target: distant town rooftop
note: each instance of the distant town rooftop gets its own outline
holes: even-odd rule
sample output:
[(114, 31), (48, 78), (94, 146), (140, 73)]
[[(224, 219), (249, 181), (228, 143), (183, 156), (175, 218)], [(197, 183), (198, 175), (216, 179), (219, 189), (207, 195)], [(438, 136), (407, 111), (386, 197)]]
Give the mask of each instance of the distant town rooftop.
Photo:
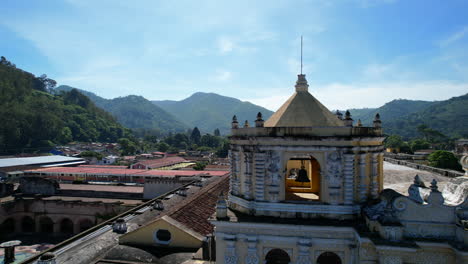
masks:
[(0, 159), (0, 168), (6, 167), (21, 166), (29, 166), (34, 165), (38, 166), (55, 164), (60, 162), (60, 165), (66, 165), (69, 163), (73, 163), (75, 164), (87, 162), (81, 158), (61, 156), (56, 156), (47, 156), (33, 157), (11, 158)]
[(221, 176), (225, 175), (229, 173), (229, 171), (207, 171), (185, 170), (156, 170), (134, 169), (124, 169), (102, 168), (79, 166), (81, 167), (63, 167), (45, 168), (25, 171), (25, 173), (34, 174), (48, 175), (61, 174), (72, 174), (105, 175), (113, 175), (132, 176), (167, 177), (184, 176), (188, 177), (193, 176)]

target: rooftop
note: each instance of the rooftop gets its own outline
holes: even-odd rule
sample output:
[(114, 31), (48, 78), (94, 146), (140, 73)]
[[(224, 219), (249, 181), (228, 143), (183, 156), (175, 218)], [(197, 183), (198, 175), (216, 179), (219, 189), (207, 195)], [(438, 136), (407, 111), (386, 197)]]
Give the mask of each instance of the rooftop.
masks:
[(34, 165), (48, 164), (55, 163), (59, 163), (80, 162), (80, 161), (84, 162), (84, 159), (80, 158), (72, 157), (60, 156), (56, 155), (58, 156), (48, 156), (32, 157), (16, 158), (12, 158), (0, 159), (0, 168), (3, 167), (21, 166)]
[(221, 176), (225, 175), (229, 173), (228, 171), (200, 171), (172, 170), (154, 170), (132, 169), (121, 169), (105, 168), (85, 167), (81, 166), (79, 167), (61, 167), (45, 168), (30, 170), (25, 171), (26, 174), (37, 174), (39, 173), (47, 175), (70, 174), (85, 174), (94, 175), (137, 176), (162, 177), (173, 177), (180, 176), (184, 177), (199, 176)]
[(308, 91), (308, 85), (304, 74), (298, 75), (298, 80), (296, 84), (296, 91), (264, 124), (265, 127), (329, 127), (344, 126), (343, 122), (331, 112), (313, 96)]

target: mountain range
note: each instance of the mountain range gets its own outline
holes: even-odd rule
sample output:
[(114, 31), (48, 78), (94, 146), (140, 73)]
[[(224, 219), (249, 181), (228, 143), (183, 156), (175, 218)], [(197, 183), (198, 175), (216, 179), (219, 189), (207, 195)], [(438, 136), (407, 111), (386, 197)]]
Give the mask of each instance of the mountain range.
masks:
[[(140, 96), (129, 96), (110, 99), (105, 99), (89, 92), (80, 90), (86, 95), (98, 106), (111, 113), (125, 126), (133, 129), (138, 128), (158, 129), (162, 132), (173, 132), (180, 131), (197, 126), (204, 133), (212, 133), (214, 129), (219, 128), (222, 134), (229, 134), (230, 124), (233, 115), (237, 116), (240, 124), (247, 120), (252, 124), (258, 112), (263, 113), (263, 119), (267, 120), (274, 112), (251, 103), (241, 101), (235, 98), (223, 96), (213, 93), (206, 93), (198, 92), (181, 101), (165, 100), (150, 101)], [(468, 137), (468, 94), (442, 101), (425, 101), (400, 99), (389, 102), (378, 108), (349, 109), (356, 123), (359, 118), (365, 126), (371, 126), (376, 113), (380, 114), (385, 134), (398, 134), (407, 139), (420, 136), (416, 128), (419, 124), (424, 124), (431, 128), (439, 131), (450, 137)], [(71, 90), (69, 86), (60, 86), (58, 90)]]
[[(258, 112), (262, 113), (265, 120), (271, 116), (273, 112), (264, 108), (248, 102), (244, 102), (237, 99), (212, 93), (203, 93), (199, 92), (181, 101), (150, 101), (140, 96), (132, 95), (110, 99), (106, 99), (86, 90), (76, 89), (90, 98), (95, 104), (111, 114), (124, 126), (133, 129), (156, 129), (163, 133), (185, 131), (190, 128), (198, 127), (202, 133), (211, 133), (218, 128), (222, 134), (228, 134), (230, 130), (230, 125), (233, 115), (237, 115), (239, 122), (247, 121), (254, 122)], [(55, 88), (56, 92), (65, 91), (69, 91), (76, 88), (64, 85)]]
[(51, 84), (56, 82), (44, 76), (37, 77), (30, 73), (20, 69), (3, 57), (0, 62), (0, 152), (4, 154), (14, 154), (22, 152), (32, 152), (40, 150), (48, 150), (54, 145), (73, 141), (92, 142), (116, 142), (119, 138), (126, 137), (132, 133), (117, 122), (111, 115), (95, 105), (90, 99), (76, 90), (72, 90), (55, 95), (50, 93)]
[(457, 138), (464, 137), (468, 137), (468, 94), (441, 101), (426, 101), (399, 99), (389, 102), (378, 108), (349, 109), (353, 119), (356, 121), (360, 119), (365, 127), (371, 125), (376, 113), (379, 113), (382, 121), (382, 125), (386, 134), (397, 134), (407, 139), (419, 136), (417, 129), (419, 125), (424, 124), (431, 128), (439, 131), (448, 136)]
[(159, 101), (151, 101), (156, 105), (173, 114), (183, 122), (192, 127), (196, 126), (202, 131), (211, 132), (218, 127), (223, 135), (230, 133), (230, 125), (233, 115), (236, 115), (241, 126), (246, 119), (251, 124), (255, 119), (258, 112), (261, 112), (264, 120), (268, 119), (273, 113), (273, 112), (265, 108), (253, 104), (249, 102), (244, 102), (234, 98), (223, 96), (213, 93), (206, 93), (198, 92), (185, 99), (180, 101), (173, 101), (169, 100)]
[[(160, 133), (177, 132), (182, 132), (189, 128), (189, 127), (182, 122), (178, 120), (175, 116), (159, 107), (141, 96), (131, 95), (123, 97), (119, 97), (112, 99), (105, 99), (91, 92), (79, 89), (76, 89), (90, 98), (96, 105), (113, 115), (121, 124), (128, 128), (135, 129), (157, 129)], [(54, 90), (59, 91), (69, 91), (75, 88), (65, 85), (61, 85)]]

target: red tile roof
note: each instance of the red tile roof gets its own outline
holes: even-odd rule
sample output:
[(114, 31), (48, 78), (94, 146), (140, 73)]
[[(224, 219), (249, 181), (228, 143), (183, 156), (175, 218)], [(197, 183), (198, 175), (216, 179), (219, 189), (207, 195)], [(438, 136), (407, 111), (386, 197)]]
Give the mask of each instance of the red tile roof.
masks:
[(86, 167), (81, 166), (77, 167), (54, 167), (37, 169), (33, 170), (28, 170), (24, 173), (33, 173), (54, 174), (52, 175), (61, 174), (81, 174), (119, 176), (143, 176), (164, 177), (187, 176), (220, 176), (227, 175), (230, 171), (193, 171), (171, 170), (153, 170), (131, 169), (118, 169), (104, 168)]
[(107, 165), (81, 165), (78, 167), (89, 168), (100, 168), (117, 169), (125, 169), (128, 167), (126, 166)]
[(60, 185), (60, 189), (65, 190), (81, 190), (92, 191), (113, 192), (138, 193), (143, 193), (143, 191), (144, 187), (140, 186), (127, 186), (105, 185), (83, 184), (65, 184), (61, 183)]
[(177, 157), (168, 157), (159, 159), (145, 160), (140, 161), (132, 165), (133, 166), (137, 164), (141, 164), (151, 168), (157, 168), (161, 167), (168, 166), (188, 161), (183, 158), (179, 157), (175, 156)]
[(197, 193), (190, 197), (178, 206), (173, 207), (166, 215), (184, 225), (185, 227), (205, 236), (213, 232), (213, 226), (208, 219), (212, 216), (216, 209), (215, 207), (221, 193), (227, 194), (229, 187), (229, 176), (224, 176), (201, 189)]

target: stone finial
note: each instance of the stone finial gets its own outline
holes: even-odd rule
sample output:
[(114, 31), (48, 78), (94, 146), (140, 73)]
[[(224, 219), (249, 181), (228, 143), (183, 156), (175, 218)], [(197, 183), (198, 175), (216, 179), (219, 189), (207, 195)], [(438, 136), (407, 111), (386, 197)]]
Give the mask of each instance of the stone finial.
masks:
[(426, 187), (424, 183), (418, 174), (414, 177), (414, 184), (417, 186), (422, 187)]
[(343, 120), (343, 114), (338, 110), (336, 110), (335, 115), (341, 120)]
[(263, 121), (261, 112), (258, 112), (257, 117), (257, 119), (255, 121), (255, 126), (258, 127), (263, 127), (264, 125), (264, 119)]
[(375, 128), (381, 128), (381, 124), (380, 115), (378, 112), (375, 116), (373, 123)]
[(239, 126), (236, 115), (234, 115), (232, 119), (232, 129), (237, 129)]
[(434, 178), (431, 182), (431, 187), (430, 185), (431, 191), (436, 192), (438, 192), (438, 189), (437, 182)]
[(127, 232), (127, 226), (124, 218), (118, 218), (113, 224), (112, 229), (113, 227), (113, 232), (120, 233), (118, 234), (123, 234)]
[(164, 210), (164, 205), (162, 201), (158, 199), (158, 200), (155, 201), (153, 205), (153, 209), (159, 210), (161, 210), (159, 211)]
[(307, 92), (309, 86), (306, 79), (305, 74), (299, 74), (298, 77), (298, 79), (295, 86), (296, 90), (296, 92)]
[(429, 204), (438, 205), (443, 205), (444, 203), (444, 198), (441, 192), (439, 191), (438, 190), (437, 181), (434, 179), (433, 179), (430, 186), (431, 190), (431, 191), (428, 197), (427, 196), (427, 201)]
[(361, 120), (359, 119), (358, 118), (357, 127), (362, 127), (363, 126)]
[(227, 218), (227, 204), (223, 192), (220, 193), (216, 206), (216, 218), (220, 219), (221, 218)]
[(345, 117), (344, 122), (345, 126), (352, 127), (353, 125), (353, 118), (352, 120), (351, 115), (348, 109), (345, 114)]
[(245, 120), (244, 124), (244, 128), (248, 128), (249, 127), (249, 123), (248, 120)]

